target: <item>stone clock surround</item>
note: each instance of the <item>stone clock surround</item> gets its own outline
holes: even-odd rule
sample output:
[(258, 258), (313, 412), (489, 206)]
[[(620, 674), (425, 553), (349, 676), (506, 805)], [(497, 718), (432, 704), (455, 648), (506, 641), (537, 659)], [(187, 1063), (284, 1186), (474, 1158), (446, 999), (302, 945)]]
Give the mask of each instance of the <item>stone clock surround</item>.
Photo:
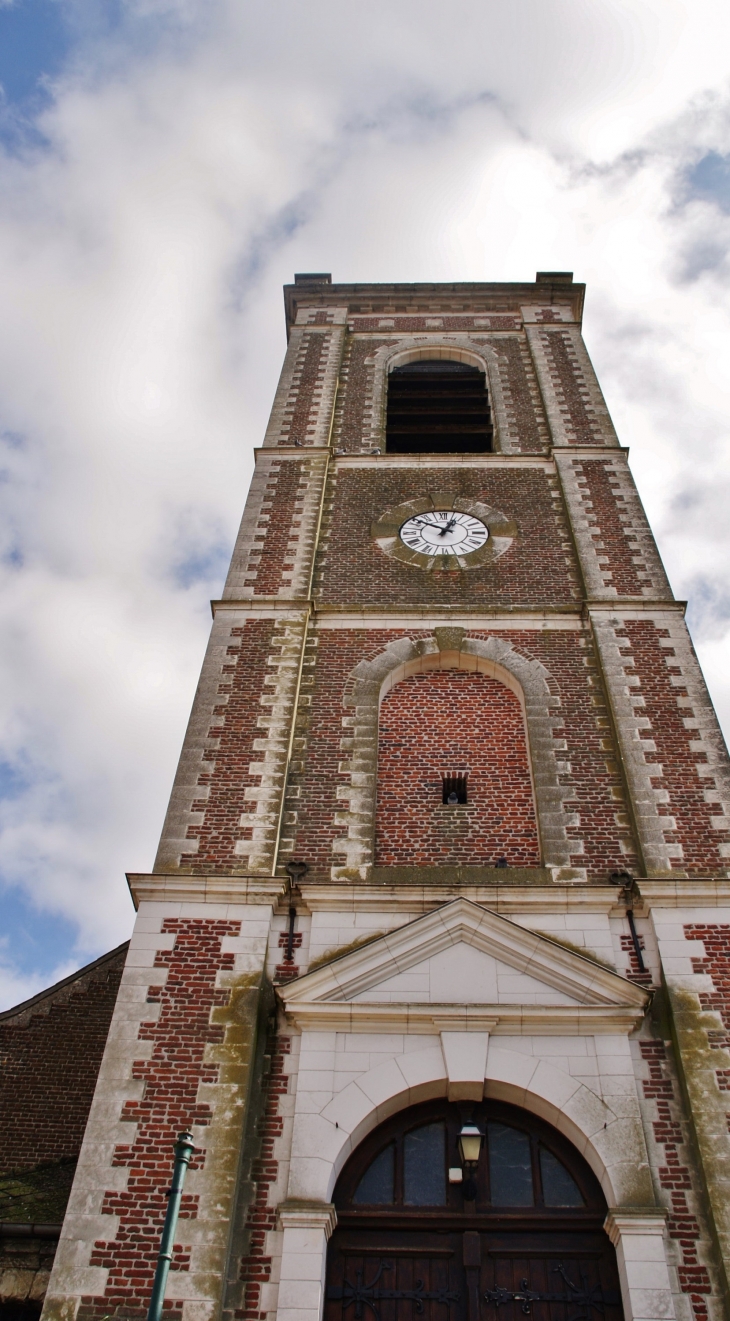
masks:
[[(437, 564), (446, 571), (477, 568), (495, 561), (508, 551), (517, 533), (516, 523), (502, 512), (479, 501), (454, 496), (447, 493), (434, 492), (403, 503), (388, 510), (371, 526), (371, 535), (384, 554), (418, 568), (432, 570)], [(399, 534), (403, 524), (415, 516), (437, 510), (450, 510), (455, 512), (469, 514), (478, 519), (488, 528), (488, 537), (481, 547), (468, 553), (450, 555), (445, 565), (436, 553), (428, 554), (411, 549), (402, 540)]]

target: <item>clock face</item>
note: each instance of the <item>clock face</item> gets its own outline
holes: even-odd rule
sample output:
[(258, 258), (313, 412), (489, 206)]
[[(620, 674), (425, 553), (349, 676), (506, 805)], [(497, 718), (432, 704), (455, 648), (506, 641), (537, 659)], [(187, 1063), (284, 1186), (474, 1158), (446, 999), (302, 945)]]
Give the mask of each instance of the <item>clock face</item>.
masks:
[(489, 529), (481, 520), (469, 514), (450, 510), (431, 510), (408, 519), (399, 529), (400, 539), (408, 549), (433, 557), (444, 555), (468, 555), (484, 546), (489, 536)]

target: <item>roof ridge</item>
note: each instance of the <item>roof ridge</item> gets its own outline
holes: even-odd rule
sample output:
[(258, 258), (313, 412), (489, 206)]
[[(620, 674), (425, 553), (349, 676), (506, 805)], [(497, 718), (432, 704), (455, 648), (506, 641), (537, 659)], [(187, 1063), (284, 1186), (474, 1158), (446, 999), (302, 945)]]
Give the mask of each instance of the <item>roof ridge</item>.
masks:
[(28, 1012), (45, 1000), (107, 963), (112, 961), (128, 948), (130, 941), (126, 941), (54, 984), (15, 1006), (0, 1012), (0, 1024)]

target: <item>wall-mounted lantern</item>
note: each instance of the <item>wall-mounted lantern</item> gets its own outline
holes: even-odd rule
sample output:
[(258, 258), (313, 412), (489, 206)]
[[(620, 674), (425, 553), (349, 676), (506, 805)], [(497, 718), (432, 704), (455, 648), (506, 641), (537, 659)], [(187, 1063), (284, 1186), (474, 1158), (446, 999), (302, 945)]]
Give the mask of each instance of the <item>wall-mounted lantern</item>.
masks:
[(468, 1121), (462, 1125), (458, 1138), (459, 1151), (466, 1176), (463, 1187), (465, 1200), (475, 1201), (477, 1192), (475, 1178), (484, 1138), (483, 1134), (473, 1121)]

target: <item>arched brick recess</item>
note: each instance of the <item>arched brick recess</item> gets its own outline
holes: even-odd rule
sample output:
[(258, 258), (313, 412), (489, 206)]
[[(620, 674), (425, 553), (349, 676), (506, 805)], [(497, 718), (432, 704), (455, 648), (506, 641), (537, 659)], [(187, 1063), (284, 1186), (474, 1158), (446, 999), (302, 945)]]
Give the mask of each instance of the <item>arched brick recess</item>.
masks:
[[(512, 866), (539, 867), (540, 853), (523, 711), (518, 695), (498, 680), (480, 672), (456, 668), (411, 674), (390, 690), (381, 702), (376, 799), (375, 860), (378, 866), (493, 865), (502, 857)], [(467, 802), (461, 806), (444, 805), (442, 797), (442, 777), (460, 773), (467, 777)]]
[(379, 655), (355, 667), (345, 688), (344, 705), (355, 713), (346, 717), (353, 751), (348, 765), (342, 765), (350, 774), (350, 786), (341, 792), (348, 809), (338, 815), (338, 824), (345, 827), (345, 837), (337, 840), (336, 850), (345, 865), (332, 868), (334, 877), (359, 875), (364, 879), (374, 860), (375, 801), (379, 707), (384, 695), (401, 679), (426, 670), (456, 668), (483, 673), (502, 682), (518, 696), (524, 707), (543, 865), (561, 869), (570, 867), (575, 846), (566, 833), (572, 818), (564, 805), (572, 792), (561, 783), (562, 755), (560, 701), (553, 678), (540, 662), (520, 654), (511, 643), (493, 635), (486, 639), (467, 638), (463, 629), (436, 629), (434, 637), (415, 641), (407, 636), (390, 643)]
[(385, 435), (387, 392), (387, 376), (393, 368), (414, 360), (440, 358), (467, 363), (486, 373), (494, 433), (494, 449), (504, 453), (518, 453), (518, 446), (512, 443), (511, 432), (497, 355), (494, 349), (485, 344), (476, 342), (465, 336), (433, 337), (400, 339), (395, 345), (386, 345), (378, 349), (374, 355), (372, 406), (371, 419), (372, 433), (369, 444), (385, 450)]

